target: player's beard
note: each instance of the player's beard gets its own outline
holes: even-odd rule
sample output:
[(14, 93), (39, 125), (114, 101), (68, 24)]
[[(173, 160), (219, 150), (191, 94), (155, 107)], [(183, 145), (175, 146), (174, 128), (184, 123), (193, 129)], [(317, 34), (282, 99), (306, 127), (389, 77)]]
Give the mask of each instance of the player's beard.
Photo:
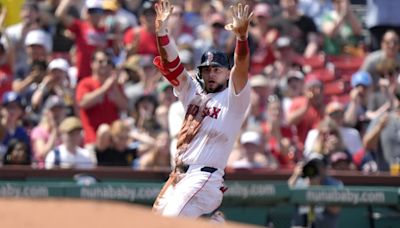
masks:
[(207, 86), (205, 87), (205, 91), (208, 93), (215, 93), (223, 91), (226, 87), (225, 83), (220, 83), (215, 89), (211, 88), (207, 88)]

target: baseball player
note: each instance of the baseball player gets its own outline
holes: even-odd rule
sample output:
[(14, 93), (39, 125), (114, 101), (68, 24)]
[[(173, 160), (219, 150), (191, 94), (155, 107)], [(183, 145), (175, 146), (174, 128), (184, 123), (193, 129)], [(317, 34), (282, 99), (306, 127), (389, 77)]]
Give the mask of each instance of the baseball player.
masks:
[(250, 87), (248, 81), (249, 55), (248, 40), (248, 27), (253, 14), (249, 12), (249, 7), (239, 4), (231, 7), (233, 22), (224, 27), (236, 35), (236, 46), (233, 65), (231, 69), (227, 55), (214, 49), (203, 53), (196, 77), (191, 77), (183, 67), (178, 55), (176, 47), (167, 30), (167, 21), (173, 10), (173, 7), (168, 0), (162, 0), (155, 5), (156, 15), (156, 30), (159, 52), (160, 56), (154, 58), (154, 63), (174, 87), (175, 93), (183, 104), (186, 112), (185, 118), (178, 137), (177, 152), (175, 159), (175, 167), (156, 200), (152, 210), (165, 216), (175, 216), (196, 217), (213, 212), (221, 203), (223, 196), (223, 177), (228, 157), (245, 118), (245, 114), (250, 105)]

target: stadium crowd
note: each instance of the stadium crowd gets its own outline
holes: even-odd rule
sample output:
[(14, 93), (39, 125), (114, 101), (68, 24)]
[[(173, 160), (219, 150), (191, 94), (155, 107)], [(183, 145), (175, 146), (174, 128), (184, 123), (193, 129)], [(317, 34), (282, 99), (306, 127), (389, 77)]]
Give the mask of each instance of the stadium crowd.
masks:
[[(0, 81), (1, 112), (0, 131), (0, 165), (29, 165), (35, 168), (91, 168), (97, 166), (126, 166), (135, 169), (170, 169), (175, 151), (177, 137), (185, 111), (174, 95), (172, 86), (164, 79), (153, 64), (154, 57), (158, 55), (154, 30), (155, 11), (151, 0), (17, 0), (8, 5), (3, 3), (1, 8)], [(369, 1), (359, 10), (348, 0), (313, 1), (309, 0), (247, 0), (254, 13), (249, 36), (251, 59), (249, 75), (252, 88), (251, 107), (228, 162), (228, 167), (241, 169), (256, 168), (294, 168), (297, 162), (305, 158), (325, 157), (330, 168), (368, 172), (388, 171), (390, 164), (400, 161), (400, 91), (399, 85), (400, 61), (399, 48), (400, 16), (396, 11), (400, 6), (398, 1)], [(180, 51), (179, 55), (186, 68), (194, 75), (202, 53), (210, 48), (218, 48), (233, 57), (235, 39), (224, 27), (231, 2), (222, 0), (175, 0), (169, 29)]]

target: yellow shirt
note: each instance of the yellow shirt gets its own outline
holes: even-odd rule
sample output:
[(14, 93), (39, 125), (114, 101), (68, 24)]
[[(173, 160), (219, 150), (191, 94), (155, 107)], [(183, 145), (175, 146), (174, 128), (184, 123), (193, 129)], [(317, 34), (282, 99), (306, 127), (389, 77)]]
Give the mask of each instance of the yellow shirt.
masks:
[(0, 0), (0, 3), (1, 7), (6, 7), (7, 11), (6, 17), (4, 23), (4, 27), (6, 27), (21, 22), (20, 14), (21, 10), (22, 7), (25, 1), (26, 0)]

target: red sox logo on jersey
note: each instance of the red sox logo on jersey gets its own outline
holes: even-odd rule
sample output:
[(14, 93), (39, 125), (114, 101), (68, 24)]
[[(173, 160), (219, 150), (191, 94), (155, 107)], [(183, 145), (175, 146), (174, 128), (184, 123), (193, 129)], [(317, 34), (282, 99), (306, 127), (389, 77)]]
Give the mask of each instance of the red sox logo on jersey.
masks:
[[(208, 116), (212, 118), (217, 119), (221, 110), (220, 108), (214, 107), (204, 107), (204, 108), (201, 113), (202, 117)], [(191, 115), (196, 116), (200, 110), (199, 111), (200, 107), (198, 105), (190, 104), (187, 111), (186, 115)]]

